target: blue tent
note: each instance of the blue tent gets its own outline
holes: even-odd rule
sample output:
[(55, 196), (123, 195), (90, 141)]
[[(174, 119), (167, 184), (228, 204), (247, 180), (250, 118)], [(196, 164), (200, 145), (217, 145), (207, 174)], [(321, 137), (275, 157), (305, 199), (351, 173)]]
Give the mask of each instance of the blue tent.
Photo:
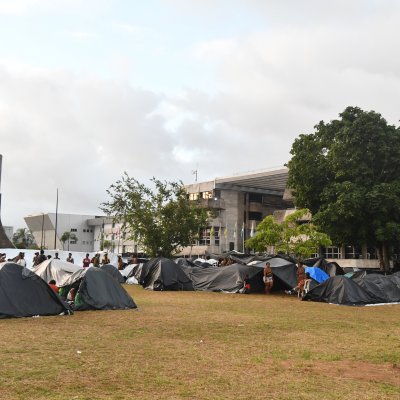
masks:
[(317, 267), (305, 267), (305, 272), (310, 274), (310, 277), (319, 283), (321, 283), (328, 279), (329, 277), (330, 276), (321, 269)]

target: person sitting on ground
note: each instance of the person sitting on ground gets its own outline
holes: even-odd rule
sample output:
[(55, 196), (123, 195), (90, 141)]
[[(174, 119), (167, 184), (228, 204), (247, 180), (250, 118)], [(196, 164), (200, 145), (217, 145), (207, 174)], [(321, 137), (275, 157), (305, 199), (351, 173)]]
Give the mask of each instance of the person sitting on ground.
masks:
[(57, 253), (56, 251), (54, 258), (55, 259), (60, 260), (59, 255), (58, 251)]
[(269, 294), (273, 286), (273, 275), (271, 267), (269, 262), (266, 262), (263, 274), (264, 288), (264, 292), (265, 294)]
[(89, 267), (90, 263), (91, 263), (91, 259), (89, 257), (89, 253), (86, 253), (86, 257), (84, 258), (82, 262), (83, 264), (83, 268), (85, 268)]
[(74, 263), (74, 260), (72, 256), (72, 252), (71, 254), (70, 252), (66, 260), (67, 262)]
[(58, 286), (56, 285), (56, 281), (53, 279), (48, 282), (48, 283), (52, 290), (57, 294), (58, 294), (59, 290)]
[(247, 273), (244, 280), (244, 289), (243, 293), (247, 294), (250, 293), (251, 288), (249, 275)]
[(68, 293), (67, 298), (67, 302), (71, 304), (73, 304), (75, 300), (76, 294), (76, 290), (75, 288), (71, 288), (69, 292)]

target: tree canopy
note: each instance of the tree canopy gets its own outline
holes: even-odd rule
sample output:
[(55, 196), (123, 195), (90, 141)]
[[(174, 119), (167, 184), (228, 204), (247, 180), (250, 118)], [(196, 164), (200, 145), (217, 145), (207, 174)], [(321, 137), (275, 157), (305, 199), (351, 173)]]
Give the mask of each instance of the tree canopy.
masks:
[(29, 230), (25, 228), (20, 228), (16, 230), (16, 231), (13, 235), (12, 241), (13, 243), (16, 247), (21, 249), (36, 248), (35, 241), (33, 236)]
[(267, 251), (268, 246), (274, 246), (275, 253), (279, 253), (289, 255), (299, 260), (310, 257), (314, 253), (318, 252), (319, 246), (329, 246), (331, 242), (328, 236), (324, 233), (318, 232), (314, 224), (310, 222), (306, 222), (309, 218), (309, 209), (300, 209), (290, 215), (281, 223), (276, 222), (272, 215), (266, 217), (257, 227), (255, 236), (245, 241), (246, 247), (255, 249), (256, 251), (263, 252)]
[(112, 199), (102, 204), (101, 209), (116, 220), (123, 221), (122, 229), (125, 233), (128, 240), (133, 240), (140, 245), (149, 256), (161, 255), (169, 258), (184, 247), (192, 245), (197, 237), (200, 229), (205, 226), (207, 219), (207, 213), (203, 210), (198, 208), (189, 200), (182, 182), (171, 182), (161, 181), (155, 178), (151, 179), (154, 188), (148, 187), (134, 178), (130, 177), (125, 173), (120, 180), (113, 184), (107, 192)]
[(63, 244), (63, 250), (66, 241), (68, 244), (67, 250), (69, 251), (69, 249), (71, 241), (74, 242), (78, 241), (78, 238), (75, 233), (67, 231), (65, 232), (64, 232), (60, 238), (60, 240)]
[(292, 159), (288, 162), (289, 172), (288, 185), (293, 191), (296, 206), (309, 208), (316, 224), (331, 237), (335, 244), (369, 245), (377, 247), (382, 255), (387, 254), (388, 246), (398, 242), (400, 231), (400, 149), (400, 129), (388, 124), (381, 115), (373, 111), (366, 112), (357, 107), (347, 107), (339, 118), (328, 123), (321, 122), (315, 126), (315, 132), (311, 134), (302, 134), (294, 142), (291, 149)]

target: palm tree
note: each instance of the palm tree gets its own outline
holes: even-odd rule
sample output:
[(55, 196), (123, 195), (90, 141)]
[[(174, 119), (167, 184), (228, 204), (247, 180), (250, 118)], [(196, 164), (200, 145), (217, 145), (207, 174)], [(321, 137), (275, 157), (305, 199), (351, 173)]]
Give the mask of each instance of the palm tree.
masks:
[(63, 244), (63, 251), (64, 249), (65, 242), (68, 242), (68, 246), (67, 250), (69, 251), (69, 246), (71, 241), (75, 241), (75, 243), (78, 239), (75, 233), (69, 232), (67, 231), (63, 233), (60, 239), (60, 240)]

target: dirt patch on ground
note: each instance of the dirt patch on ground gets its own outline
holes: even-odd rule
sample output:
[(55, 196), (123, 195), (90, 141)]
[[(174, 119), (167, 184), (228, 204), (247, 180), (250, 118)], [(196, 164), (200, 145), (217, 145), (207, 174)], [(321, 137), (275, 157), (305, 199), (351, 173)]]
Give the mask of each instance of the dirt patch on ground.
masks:
[(360, 381), (384, 383), (399, 387), (400, 387), (400, 365), (398, 364), (388, 363), (376, 364), (359, 361), (310, 361), (300, 367), (296, 367), (293, 362), (285, 361), (283, 365), (292, 370), (301, 370), (302, 373), (309, 373), (325, 375), (331, 377), (339, 377), (345, 379), (352, 379)]

